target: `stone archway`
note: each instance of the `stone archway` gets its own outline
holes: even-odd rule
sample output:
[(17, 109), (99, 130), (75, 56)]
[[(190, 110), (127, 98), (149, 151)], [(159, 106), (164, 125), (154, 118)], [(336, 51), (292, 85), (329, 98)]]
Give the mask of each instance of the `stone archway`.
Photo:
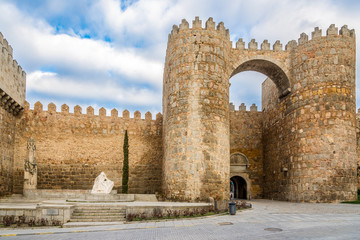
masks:
[[(250, 165), (248, 158), (243, 153), (237, 152), (230, 155), (230, 183), (232, 182), (233, 183), (233, 187), (234, 188), (229, 190), (233, 190), (233, 197), (236, 199), (249, 199), (251, 195), (251, 183), (249, 178), (248, 169)], [(230, 188), (232, 188), (231, 184), (230, 184)]]
[(248, 199), (248, 185), (245, 179), (239, 176), (233, 176), (232, 178), (231, 176), (230, 182), (232, 183), (233, 187), (233, 194), (234, 199)]
[(255, 71), (263, 74), (270, 78), (275, 84), (278, 90), (278, 94), (279, 98), (285, 97), (287, 95), (291, 92), (291, 86), (290, 81), (288, 77), (288, 73), (285, 66), (281, 66), (284, 65), (272, 59), (271, 60), (259, 58), (257, 55), (254, 59), (243, 59), (238, 62), (234, 65), (237, 66), (230, 75), (230, 78), (235, 75), (241, 72), (248, 71)]
[[(259, 48), (255, 39), (251, 40), (246, 48), (242, 38), (238, 40), (234, 48), (228, 31), (222, 22), (216, 25), (212, 18), (208, 18), (204, 26), (197, 16), (191, 26), (184, 18), (180, 25), (174, 25), (169, 35), (164, 68), (163, 109), (163, 191), (166, 198), (186, 201), (199, 200), (206, 200), (210, 197), (226, 200), (229, 195), (230, 166), (229, 161), (231, 151), (242, 151), (244, 143), (232, 148), (230, 144), (229, 78), (239, 72), (253, 70), (264, 74), (269, 77), (276, 86), (265, 85), (269, 98), (264, 99), (272, 104), (261, 112), (250, 111), (249, 118), (259, 116), (261, 123), (261, 139), (258, 146), (263, 157), (262, 168), (265, 173), (257, 172), (259, 178), (263, 178), (264, 197), (294, 201), (316, 201), (325, 202), (352, 199), (356, 197), (356, 142), (351, 140), (356, 138), (356, 115), (355, 74), (356, 44), (354, 31), (344, 26), (340, 31), (332, 24), (323, 36), (320, 29), (315, 28), (310, 41), (305, 33), (301, 34), (298, 41), (291, 41), (283, 48), (280, 41), (276, 41), (272, 48), (267, 40), (262, 41)], [(318, 169), (314, 161), (327, 164), (330, 155), (335, 164), (325, 169)], [(304, 178), (309, 179), (309, 187), (300, 184)], [(321, 134), (325, 129), (331, 140)], [(288, 174), (284, 178), (283, 169), (288, 169)], [(320, 185), (324, 191), (319, 191), (319, 180), (324, 183)], [(305, 160), (307, 164), (306, 169), (302, 167)], [(320, 146), (314, 148), (314, 141)], [(313, 46), (322, 46), (315, 50)], [(256, 182), (252, 177), (252, 185)]]

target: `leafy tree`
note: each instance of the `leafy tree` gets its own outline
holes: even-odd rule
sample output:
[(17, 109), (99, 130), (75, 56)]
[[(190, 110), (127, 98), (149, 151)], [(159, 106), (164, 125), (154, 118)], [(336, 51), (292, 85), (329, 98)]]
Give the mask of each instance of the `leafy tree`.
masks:
[(124, 159), (123, 162), (123, 169), (122, 186), (122, 193), (128, 193), (128, 188), (129, 170), (129, 161), (128, 157), (129, 151), (128, 137), (127, 130), (125, 130), (125, 134), (123, 148)]

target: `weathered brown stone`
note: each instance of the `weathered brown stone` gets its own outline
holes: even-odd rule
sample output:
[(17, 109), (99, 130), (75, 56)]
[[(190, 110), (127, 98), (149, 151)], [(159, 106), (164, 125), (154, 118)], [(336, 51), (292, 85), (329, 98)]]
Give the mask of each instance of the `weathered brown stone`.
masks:
[[(129, 156), (130, 170), (129, 193), (153, 193), (161, 191), (161, 172), (162, 150), (160, 124), (154, 120), (140, 121), (105, 115), (105, 108), (99, 112), (103, 116), (82, 114), (78, 109), (74, 114), (70, 113), (64, 115), (58, 112), (50, 112), (46, 111), (36, 114), (34, 110), (25, 111), (16, 128), (16, 148), (14, 170), (20, 174), (15, 176), (15, 182), (21, 182), (23, 177), (20, 173), (23, 171), (23, 160), (26, 156), (26, 142), (29, 137), (35, 138), (37, 143), (38, 189), (91, 189), (94, 180), (102, 171), (115, 182), (114, 189), (121, 189), (124, 129), (129, 131)], [(21, 184), (16, 184), (14, 192), (22, 192)], [(88, 113), (92, 114), (92, 110), (88, 109)]]
[[(227, 166), (230, 152), (239, 152), (263, 156), (263, 165), (257, 164), (246, 173), (249, 180), (260, 184), (258, 193), (260, 197), (263, 188), (265, 198), (295, 201), (326, 202), (355, 199), (357, 182), (356, 175), (357, 161), (355, 127), (355, 37), (344, 26), (339, 36), (335, 26), (331, 24), (326, 37), (321, 37), (321, 30), (316, 28), (311, 41), (304, 32), (299, 39), (299, 45), (293, 40), (286, 45), (286, 51), (282, 51), (279, 42), (273, 52), (269, 50), (269, 43), (264, 41), (259, 51), (256, 40), (252, 39), (246, 50), (243, 41), (239, 40), (234, 50), (223, 23), (219, 24), (216, 30), (189, 27), (185, 20), (178, 29), (170, 34), (165, 62), (163, 107), (164, 113), (164, 192), (167, 197), (187, 200), (202, 199), (213, 197), (225, 198), (228, 187), (229, 170)], [(269, 80), (263, 84), (263, 113), (251, 120), (263, 125), (257, 129), (258, 139), (253, 133), (235, 134), (234, 129), (246, 130), (246, 124), (231, 126), (235, 121), (228, 103), (229, 89), (229, 78), (237, 73), (250, 70), (257, 71), (269, 76)], [(253, 145), (248, 149), (244, 148), (254, 137), (262, 146)], [(233, 141), (240, 140), (242, 145), (233, 145)], [(319, 167), (323, 162), (327, 167)]]
[[(236, 44), (236, 48), (232, 47), (229, 32), (221, 22), (216, 26), (211, 17), (202, 29), (202, 20), (195, 18), (192, 29), (184, 19), (179, 27), (175, 25), (169, 37), (164, 73), (163, 117), (159, 112), (154, 121), (149, 111), (142, 120), (141, 113), (135, 111), (133, 119), (125, 109), (120, 118), (116, 109), (111, 110), (111, 116), (107, 116), (104, 108), (99, 109), (99, 115), (95, 115), (92, 107), (87, 108), (87, 114), (83, 114), (80, 107), (76, 106), (72, 114), (66, 104), (61, 106), (61, 112), (56, 112), (55, 104), (50, 104), (45, 112), (41, 103), (37, 102), (32, 111), (28, 103), (16, 101), (24, 98), (25, 74), (22, 70), (9, 77), (16, 62), (12, 62), (9, 67), (6, 62), (12, 49), (0, 34), (0, 43), (6, 47), (0, 55), (6, 73), (0, 71), (0, 159), (1, 163), (0, 182), (0, 195), (22, 192), (27, 141), (31, 136), (37, 142), (38, 187), (44, 189), (91, 189), (95, 177), (103, 170), (115, 183), (115, 188), (121, 188), (124, 131), (128, 130), (130, 156), (129, 193), (153, 193), (161, 191), (169, 199), (197, 201), (212, 198), (226, 201), (229, 197), (229, 177), (243, 177), (247, 186), (247, 198), (258, 197), (290, 201), (329, 202), (355, 199), (357, 195), (359, 158), (360, 116), (356, 122), (355, 103), (355, 33), (344, 25), (339, 32), (333, 24), (326, 32), (328, 36), (322, 36), (322, 31), (315, 27), (311, 40), (304, 32), (297, 41), (290, 41), (283, 50), (278, 40), (270, 50), (270, 44), (265, 40), (259, 48), (254, 38), (247, 46), (241, 38)], [(237, 73), (249, 70), (258, 71), (270, 77), (263, 83), (262, 107), (260, 113), (254, 105), (248, 112), (243, 104), (237, 112), (234, 105), (229, 105), (229, 78)], [(243, 160), (236, 160), (240, 155)]]
[(1, 153), (0, 158), (1, 169), (0, 174), (0, 196), (12, 194), (13, 190), (13, 183), (14, 173), (13, 169), (14, 161), (14, 149), (15, 141), (16, 117), (12, 114), (7, 111), (0, 105), (0, 153)]

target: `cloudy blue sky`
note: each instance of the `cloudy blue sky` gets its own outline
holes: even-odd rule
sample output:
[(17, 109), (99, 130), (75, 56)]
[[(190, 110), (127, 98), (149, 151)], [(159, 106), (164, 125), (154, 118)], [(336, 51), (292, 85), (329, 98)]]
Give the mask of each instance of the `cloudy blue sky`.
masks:
[[(352, 0), (335, 1), (331, 0), (245, 0), (178, 0), (91, 0), (0, 0), (0, 31), (14, 48), (14, 56), (27, 73), (27, 99), (32, 106), (37, 101), (41, 101), (45, 106), (52, 101), (59, 107), (65, 102), (71, 109), (78, 104), (85, 110), (90, 105), (97, 110), (101, 107), (108, 109), (116, 108), (120, 111), (128, 109), (132, 112), (139, 110), (144, 114), (147, 110), (154, 114), (161, 112), (163, 67), (168, 33), (170, 32), (173, 24), (179, 24), (184, 17), (191, 23), (195, 16), (200, 16), (204, 24), (208, 17), (213, 17), (216, 22), (223, 21), (230, 30), (231, 40), (235, 43), (241, 36), (247, 43), (254, 37), (259, 44), (266, 38), (272, 44), (278, 39), (285, 45), (288, 41), (299, 38), (300, 33), (305, 32), (310, 36), (315, 26), (322, 28), (324, 34), (329, 25), (333, 23), (339, 28), (346, 24), (359, 35), (360, 23), (360, 1)], [(254, 103), (260, 106), (261, 96), (261, 82), (267, 77), (255, 72), (243, 72), (231, 78), (230, 100), (237, 105), (244, 101), (248, 106)], [(356, 74), (359, 76), (359, 66)]]

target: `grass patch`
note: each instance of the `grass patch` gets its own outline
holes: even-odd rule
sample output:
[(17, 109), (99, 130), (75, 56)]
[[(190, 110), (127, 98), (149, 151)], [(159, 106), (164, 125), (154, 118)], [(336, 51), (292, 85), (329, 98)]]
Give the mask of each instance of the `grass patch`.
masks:
[(343, 202), (341, 203), (352, 204), (360, 204), (360, 195), (358, 195), (358, 200), (356, 201), (349, 201)]

